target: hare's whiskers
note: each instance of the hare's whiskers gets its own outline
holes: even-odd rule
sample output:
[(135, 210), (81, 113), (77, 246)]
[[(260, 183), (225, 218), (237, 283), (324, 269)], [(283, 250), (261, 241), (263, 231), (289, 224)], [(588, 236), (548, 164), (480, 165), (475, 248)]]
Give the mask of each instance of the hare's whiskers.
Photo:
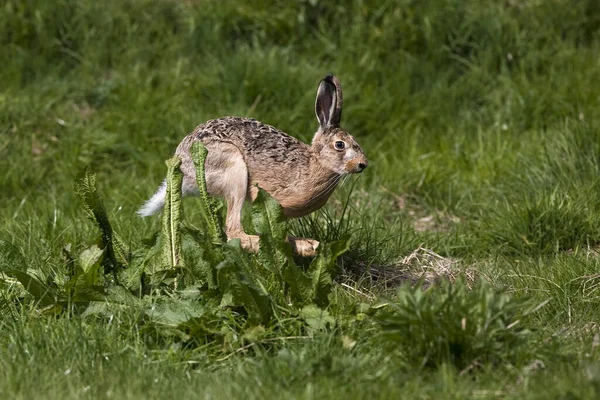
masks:
[(349, 180), (350, 176), (350, 174), (344, 174), (343, 177), (344, 178), (340, 185), (340, 187), (345, 185), (344, 184)]
[(315, 199), (319, 197), (325, 193), (333, 188), (339, 182), (340, 178), (340, 176), (336, 175), (326, 181), (326, 184), (324, 188), (311, 197), (311, 200)]
[(311, 202), (329, 191), (331, 191), (338, 183), (343, 176), (344, 175), (335, 175), (331, 178), (329, 178), (324, 189), (319, 191), (314, 195), (310, 197), (308, 201)]

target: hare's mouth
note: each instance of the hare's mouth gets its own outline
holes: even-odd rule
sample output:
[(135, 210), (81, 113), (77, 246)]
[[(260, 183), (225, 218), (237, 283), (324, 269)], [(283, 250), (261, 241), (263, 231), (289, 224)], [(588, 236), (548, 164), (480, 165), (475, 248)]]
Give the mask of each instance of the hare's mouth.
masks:
[(352, 161), (347, 164), (347, 173), (362, 173), (366, 168), (369, 164), (365, 161), (366, 162), (356, 161)]

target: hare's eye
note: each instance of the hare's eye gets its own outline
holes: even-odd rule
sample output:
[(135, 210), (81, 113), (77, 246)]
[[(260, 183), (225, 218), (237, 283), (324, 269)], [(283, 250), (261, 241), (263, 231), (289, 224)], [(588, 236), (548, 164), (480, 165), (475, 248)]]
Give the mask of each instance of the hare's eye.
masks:
[(337, 150), (343, 150), (345, 147), (345, 142), (341, 141), (336, 141), (334, 145)]

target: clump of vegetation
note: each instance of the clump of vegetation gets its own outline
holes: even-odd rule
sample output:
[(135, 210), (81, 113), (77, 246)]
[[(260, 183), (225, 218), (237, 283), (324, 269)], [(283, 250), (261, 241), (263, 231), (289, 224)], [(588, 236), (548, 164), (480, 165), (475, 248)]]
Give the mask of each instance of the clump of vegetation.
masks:
[[(223, 329), (219, 323), (206, 324), (208, 316), (214, 316), (224, 309), (236, 310), (236, 324), (246, 327), (238, 335), (258, 326), (269, 327), (282, 315), (295, 316), (318, 313), (319, 307), (327, 307), (337, 266), (335, 260), (348, 249), (348, 239), (320, 245), (318, 254), (305, 270), (295, 263), (290, 244), (285, 241), (288, 229), (281, 206), (262, 189), (253, 204), (252, 219), (255, 231), (260, 235), (260, 249), (257, 255), (250, 255), (242, 250), (239, 240), (225, 241), (214, 199), (209, 198), (204, 177), (204, 164), (208, 152), (198, 141), (191, 150), (197, 171), (202, 213), (205, 224), (202, 229), (184, 228), (181, 219), (181, 192), (182, 176), (179, 159), (175, 157), (167, 161), (167, 193), (162, 218), (162, 229), (153, 246), (133, 253), (127, 249), (112, 228), (95, 184), (96, 177), (88, 170), (75, 186), (88, 215), (100, 230), (102, 247), (94, 245), (82, 251), (76, 259), (66, 250), (68, 278), (62, 282), (47, 276), (45, 282), (22, 268), (24, 261), (16, 249), (4, 241), (5, 258), (16, 261), (21, 267), (3, 268), (4, 273), (20, 282), (35, 299), (42, 311), (57, 314), (68, 311), (90, 315), (102, 313), (106, 307), (129, 303), (150, 308), (142, 312), (149, 318), (144, 320), (146, 330), (150, 324), (170, 326), (169, 335), (175, 328), (190, 341), (192, 332), (205, 342), (206, 337)], [(152, 302), (143, 301), (144, 296), (154, 296)], [(194, 301), (172, 301), (183, 300), (193, 294)]]
[(396, 351), (399, 357), (404, 357), (413, 365), (424, 367), (437, 367), (446, 363), (451, 364), (460, 370), (490, 364), (497, 365), (507, 361), (516, 364), (531, 360), (531, 354), (540, 353), (535, 348), (532, 334), (525, 321), (529, 303), (527, 299), (513, 297), (502, 291), (496, 290), (484, 281), (478, 281), (472, 289), (464, 278), (451, 283), (447, 280), (433, 290), (424, 290), (419, 286), (402, 285), (397, 292), (397, 298), (376, 314), (376, 322), (381, 328), (380, 336), (386, 346)]

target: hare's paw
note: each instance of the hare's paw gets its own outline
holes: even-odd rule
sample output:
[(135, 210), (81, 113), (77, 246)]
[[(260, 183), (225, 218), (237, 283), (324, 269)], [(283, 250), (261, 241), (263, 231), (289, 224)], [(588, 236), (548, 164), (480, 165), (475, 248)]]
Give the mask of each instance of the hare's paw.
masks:
[(241, 245), (243, 249), (249, 252), (254, 253), (258, 252), (259, 248), (259, 236), (253, 235), (248, 235), (244, 233), (236, 233), (238, 234), (228, 235), (228, 239), (230, 240), (235, 238), (239, 238), (241, 242)]
[(306, 257), (312, 257), (316, 256), (316, 250), (319, 245), (318, 241), (312, 239), (300, 238), (289, 236), (288, 240), (292, 247), (293, 252), (298, 255)]

